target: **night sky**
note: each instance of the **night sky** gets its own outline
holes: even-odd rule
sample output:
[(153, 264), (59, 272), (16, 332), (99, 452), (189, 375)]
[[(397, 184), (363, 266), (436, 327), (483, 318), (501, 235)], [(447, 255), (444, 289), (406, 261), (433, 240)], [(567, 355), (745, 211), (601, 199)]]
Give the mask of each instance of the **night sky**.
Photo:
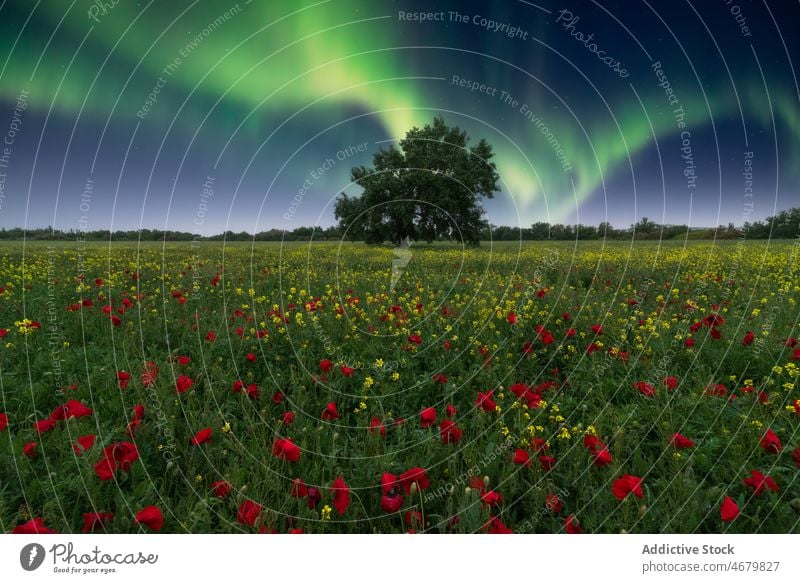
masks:
[(494, 145), (502, 191), (484, 205), (490, 223), (527, 226), (536, 221), (629, 224), (644, 216), (657, 222), (701, 227), (755, 220), (800, 203), (800, 93), (798, 83), (800, 3), (796, 1), (682, 0), (527, 2), (296, 0), (179, 1), (0, 0), (0, 225), (73, 229), (173, 229), (205, 234), (335, 224), (331, 205), (339, 192), (359, 193), (349, 178), (351, 166), (371, 163), (372, 153), (437, 115)]

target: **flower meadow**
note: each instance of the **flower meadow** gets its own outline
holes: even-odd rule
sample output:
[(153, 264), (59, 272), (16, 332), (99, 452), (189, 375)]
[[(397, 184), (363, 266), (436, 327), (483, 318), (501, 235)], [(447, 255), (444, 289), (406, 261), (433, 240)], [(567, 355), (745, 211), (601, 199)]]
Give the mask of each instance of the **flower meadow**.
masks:
[(799, 245), (788, 242), (669, 243), (541, 243), (462, 247), (419, 245), (393, 288), (392, 249), (353, 244), (10, 244), (0, 247), (0, 525), (4, 533), (152, 532), (203, 533), (797, 533), (800, 519), (800, 345), (797, 340), (800, 291)]

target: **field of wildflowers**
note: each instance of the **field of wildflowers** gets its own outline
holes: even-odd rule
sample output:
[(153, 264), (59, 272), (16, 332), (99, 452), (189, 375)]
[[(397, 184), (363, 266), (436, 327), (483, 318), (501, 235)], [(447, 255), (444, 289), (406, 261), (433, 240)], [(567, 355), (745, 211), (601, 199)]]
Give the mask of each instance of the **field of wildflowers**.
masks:
[(491, 244), (472, 250), (443, 246), (418, 246), (392, 287), (392, 249), (350, 244), (189, 244), (143, 245), (10, 244), (0, 247), (0, 527), (3, 532), (526, 533), (797, 532), (800, 515), (800, 347), (797, 343), (800, 290), (798, 246), (790, 242), (658, 244)]

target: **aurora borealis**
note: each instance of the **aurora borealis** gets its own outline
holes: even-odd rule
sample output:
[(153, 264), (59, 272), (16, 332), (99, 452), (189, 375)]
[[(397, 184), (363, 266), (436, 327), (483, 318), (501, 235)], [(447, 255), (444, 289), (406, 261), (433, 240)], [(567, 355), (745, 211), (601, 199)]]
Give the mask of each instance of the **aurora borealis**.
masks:
[(202, 233), (333, 224), (332, 201), (339, 192), (359, 192), (349, 181), (350, 166), (371, 163), (371, 153), (440, 113), (478, 139), (484, 137), (494, 146), (503, 191), (485, 206), (491, 223), (526, 226), (536, 221), (599, 223), (604, 220), (623, 227), (645, 215), (658, 222), (705, 226), (758, 219), (799, 203), (800, 95), (795, 67), (800, 58), (796, 30), (800, 9), (796, 2), (698, 1), (447, 2), (326, 0), (178, 1), (0, 0), (0, 149), (0, 226), (104, 229), (164, 228)]

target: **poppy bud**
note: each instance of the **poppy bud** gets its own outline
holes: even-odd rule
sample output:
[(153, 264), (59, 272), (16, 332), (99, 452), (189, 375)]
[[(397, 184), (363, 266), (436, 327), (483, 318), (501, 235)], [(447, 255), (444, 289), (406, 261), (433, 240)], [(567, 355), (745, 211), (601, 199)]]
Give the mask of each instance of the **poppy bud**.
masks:
[(484, 486), (488, 489), (490, 483), (490, 479), (488, 475), (485, 475), (483, 479)]
[(628, 534), (626, 529), (621, 529), (619, 533), (620, 534)]
[(469, 496), (471, 493), (472, 489), (468, 486), (466, 486), (464, 491), (467, 496)]
[(646, 514), (648, 509), (647, 505), (644, 504), (640, 506), (639, 511), (639, 516), (642, 517)]
[(243, 485), (239, 490), (237, 494), (237, 503), (240, 504), (244, 501), (246, 492), (247, 490), (247, 485)]
[(418, 490), (417, 483), (415, 480), (410, 486), (410, 495), (412, 496), (416, 494)]

